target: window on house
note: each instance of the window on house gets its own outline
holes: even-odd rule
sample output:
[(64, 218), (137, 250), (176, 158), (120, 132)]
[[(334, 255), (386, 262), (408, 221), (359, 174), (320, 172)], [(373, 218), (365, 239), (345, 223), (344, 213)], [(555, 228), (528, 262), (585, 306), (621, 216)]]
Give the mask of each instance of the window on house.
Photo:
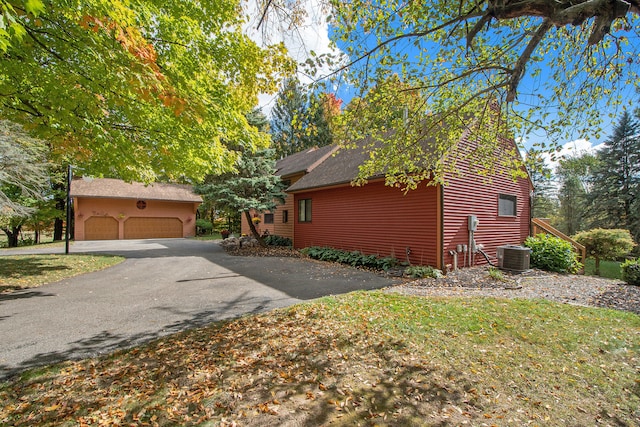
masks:
[(264, 223), (267, 224), (273, 224), (274, 222), (274, 214), (272, 213), (265, 213), (264, 216)]
[(311, 222), (312, 214), (312, 199), (303, 199), (298, 201), (298, 207), (299, 211), (298, 220), (300, 222)]
[(283, 210), (282, 215), (282, 222), (284, 223), (288, 223), (288, 210)]
[(517, 197), (513, 195), (501, 194), (499, 195), (498, 214), (500, 216), (516, 216)]

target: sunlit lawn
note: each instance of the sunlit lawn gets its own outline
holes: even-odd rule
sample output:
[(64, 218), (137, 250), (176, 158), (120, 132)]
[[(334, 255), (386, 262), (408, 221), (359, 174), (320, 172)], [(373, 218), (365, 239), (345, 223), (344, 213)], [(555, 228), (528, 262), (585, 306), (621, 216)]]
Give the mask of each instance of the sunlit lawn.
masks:
[[(613, 261), (609, 261), (602, 260), (600, 263), (600, 276), (602, 277), (614, 279), (622, 279), (622, 275), (620, 267), (621, 262)], [(585, 274), (590, 275), (595, 275), (595, 260), (591, 258), (588, 258), (585, 263)]]

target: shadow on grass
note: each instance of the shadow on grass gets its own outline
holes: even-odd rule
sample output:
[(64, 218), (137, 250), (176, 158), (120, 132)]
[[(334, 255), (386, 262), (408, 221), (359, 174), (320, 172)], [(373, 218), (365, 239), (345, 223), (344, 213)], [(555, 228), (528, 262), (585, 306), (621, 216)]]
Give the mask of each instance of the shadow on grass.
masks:
[[(381, 414), (387, 414), (395, 425), (420, 425), (429, 414), (445, 410), (453, 405), (465, 408), (470, 418), (459, 417), (429, 424), (447, 426), (481, 417), (483, 405), (468, 396), (468, 391), (480, 387), (462, 373), (439, 366), (433, 366), (423, 359), (410, 357), (403, 361), (401, 355), (410, 355), (411, 350), (395, 339), (388, 338), (360, 348), (350, 369), (339, 356), (345, 351), (349, 353), (350, 341), (362, 342), (369, 337), (357, 333), (335, 337), (331, 331), (324, 331), (310, 341), (304, 340), (271, 347), (273, 335), (264, 336), (260, 326), (252, 328), (247, 323), (237, 327), (234, 322), (222, 321), (204, 329), (176, 335), (164, 340), (151, 342), (145, 347), (127, 350), (110, 357), (84, 363), (83, 374), (65, 393), (65, 402), (82, 401), (82, 410), (73, 416), (93, 413), (105, 409), (104, 391), (116, 387), (124, 397), (146, 387), (144, 400), (133, 399), (122, 420), (126, 423), (143, 422), (152, 417), (164, 425), (184, 422), (176, 416), (181, 413), (197, 419), (237, 417), (250, 426), (286, 424), (312, 427), (334, 422), (339, 414), (339, 425), (373, 424), (378, 420), (384, 424)], [(126, 338), (106, 332), (74, 344), (86, 350), (104, 348), (105, 344), (127, 346), (137, 340), (147, 340), (152, 336), (143, 334)], [(31, 390), (62, 377), (60, 366), (36, 371), (36, 379), (28, 374)], [(201, 369), (212, 372), (207, 381), (217, 392), (203, 400), (197, 396), (202, 385), (193, 375)], [(171, 412), (155, 399), (167, 399), (167, 391), (178, 387), (183, 391), (183, 398), (175, 401)], [(57, 423), (61, 414), (53, 411), (39, 410), (37, 423)], [(38, 365), (60, 359), (63, 354), (48, 354), (29, 362)], [(276, 414), (265, 410), (277, 398), (282, 399), (282, 409)], [(193, 327), (201, 321), (194, 318), (186, 323)], [(249, 419), (240, 414), (245, 411), (253, 414)], [(175, 324), (171, 327), (180, 330), (184, 325)], [(194, 399), (188, 397), (193, 391)]]
[(42, 258), (35, 256), (31, 257), (18, 257), (16, 258), (8, 257), (0, 259), (0, 271), (2, 271), (2, 276), (7, 278), (18, 279), (22, 277), (38, 276), (46, 274), (47, 272), (56, 271), (70, 270), (70, 268), (64, 265), (52, 265), (46, 262), (44, 262)]

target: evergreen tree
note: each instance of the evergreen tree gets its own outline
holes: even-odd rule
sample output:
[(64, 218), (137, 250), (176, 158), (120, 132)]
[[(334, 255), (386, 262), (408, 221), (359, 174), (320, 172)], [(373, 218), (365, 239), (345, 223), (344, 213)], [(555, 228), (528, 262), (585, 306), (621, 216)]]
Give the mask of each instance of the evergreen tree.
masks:
[(340, 113), (340, 106), (341, 102), (336, 99), (332, 94), (320, 93), (322, 94), (312, 94), (310, 97), (307, 124), (307, 132), (305, 132), (304, 138), (306, 141), (306, 146), (325, 146), (333, 143), (333, 133), (331, 123), (332, 117)]
[(622, 228), (631, 231), (635, 241), (640, 241), (640, 178), (640, 123), (630, 113), (625, 112), (616, 126), (610, 138), (605, 141), (605, 146), (598, 154), (599, 166), (596, 172), (590, 197), (591, 204), (590, 209), (593, 217), (592, 226), (606, 228)]
[(237, 172), (208, 177), (204, 183), (195, 187), (196, 192), (202, 194), (205, 200), (215, 200), (219, 207), (231, 211), (244, 213), (250, 227), (252, 234), (262, 246), (267, 246), (257, 231), (250, 215), (251, 210), (262, 212), (274, 209), (279, 201), (283, 204), (285, 195), (284, 186), (280, 178), (275, 175), (274, 149), (268, 149), (253, 153), (246, 152), (240, 157), (236, 166)]
[(277, 157), (281, 158), (300, 151), (308, 146), (309, 140), (304, 137), (304, 127), (308, 113), (308, 106), (307, 97), (302, 88), (300, 82), (296, 79), (287, 79), (276, 100), (276, 104), (272, 112), (271, 129), (273, 145)]
[(276, 157), (281, 158), (308, 148), (328, 145), (333, 143), (332, 119), (340, 113), (341, 101), (331, 94), (323, 93), (312, 93), (307, 95), (299, 82), (293, 79), (286, 81), (284, 87), (279, 94), (272, 113), (271, 130), (273, 145), (276, 151)]
[(268, 119), (264, 113), (261, 108), (257, 107), (247, 114), (247, 121), (250, 125), (255, 127), (261, 132), (269, 132), (269, 123)]

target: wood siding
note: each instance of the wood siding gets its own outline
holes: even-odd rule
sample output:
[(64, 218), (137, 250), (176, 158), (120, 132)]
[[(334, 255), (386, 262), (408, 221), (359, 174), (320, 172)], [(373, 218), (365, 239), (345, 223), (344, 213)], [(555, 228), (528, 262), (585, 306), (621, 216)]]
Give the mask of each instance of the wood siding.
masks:
[[(401, 260), (406, 260), (406, 248), (410, 249), (409, 259), (412, 264), (438, 266), (439, 240), (439, 195), (438, 188), (433, 186), (422, 186), (418, 189), (405, 194), (399, 189), (385, 186), (382, 181), (368, 183), (363, 187), (346, 186), (299, 193), (295, 194), (294, 210), (290, 214), (290, 222), (295, 220), (295, 231), (294, 246), (300, 248), (311, 246), (324, 246), (347, 250), (358, 250), (364, 253), (385, 256), (392, 255)], [(298, 202), (302, 199), (312, 199), (312, 222), (298, 222)]]
[[(454, 263), (449, 251), (456, 250), (457, 245), (469, 245), (468, 215), (476, 215), (480, 221), (474, 236), (477, 243), (484, 245), (484, 250), (495, 263), (497, 247), (506, 244), (521, 245), (529, 234), (530, 214), (530, 198), (531, 184), (527, 178), (513, 179), (507, 169), (497, 166), (496, 174), (490, 178), (479, 176), (471, 171), (468, 162), (458, 160), (459, 176), (448, 175), (447, 184), (443, 189), (443, 255), (445, 265)], [(498, 202), (500, 194), (516, 196), (516, 216), (498, 216)], [(484, 257), (476, 253), (474, 265), (486, 264)], [(504, 148), (513, 148), (513, 141), (503, 140)], [(458, 268), (463, 266), (463, 254), (458, 254)], [(474, 143), (468, 143), (467, 147), (473, 147)]]

